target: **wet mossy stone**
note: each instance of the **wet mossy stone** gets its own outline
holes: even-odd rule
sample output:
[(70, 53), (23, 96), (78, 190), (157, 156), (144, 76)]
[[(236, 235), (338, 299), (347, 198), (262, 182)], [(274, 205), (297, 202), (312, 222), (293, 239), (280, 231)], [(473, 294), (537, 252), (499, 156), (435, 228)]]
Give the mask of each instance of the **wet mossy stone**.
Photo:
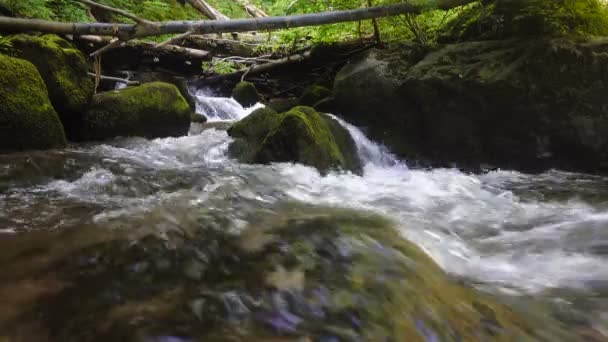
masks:
[(95, 95), (91, 106), (84, 116), (81, 135), (86, 140), (101, 140), (119, 136), (139, 136), (151, 138), (186, 135), (191, 121), (191, 111), (189, 105), (174, 85), (160, 82), (153, 82), (134, 87), (130, 87), (115, 91), (109, 91)]
[(249, 82), (242, 81), (237, 84), (234, 88), (232, 93), (232, 97), (240, 104), (244, 107), (250, 107), (256, 104), (261, 99), (254, 84)]
[(44, 149), (64, 146), (66, 142), (63, 126), (49, 99), (46, 87), (36, 67), (31, 63), (21, 59), (0, 55), (0, 151), (5, 151), (35, 149)]
[(313, 106), (320, 101), (328, 97), (332, 97), (332, 91), (325, 87), (317, 85), (312, 85), (314, 86), (307, 87), (304, 91), (302, 95), (299, 100), (299, 104), (303, 106)]
[(335, 169), (347, 170), (358, 173), (362, 170), (354, 142), (347, 131), (331, 118), (317, 112), (311, 107), (299, 106), (281, 114), (269, 108), (256, 111), (230, 128), (228, 133), (236, 139), (230, 147), (231, 154), (242, 162), (256, 163), (287, 162), (299, 163), (315, 167), (322, 173)]
[(75, 48), (67, 41), (55, 35), (50, 34), (44, 35), (33, 35), (19, 34), (10, 38), (13, 48), (12, 53), (17, 57), (26, 59), (36, 66), (46, 84), (51, 102), (63, 123), (65, 127), (68, 138), (77, 140), (82, 115), (90, 103), (94, 93), (94, 81), (87, 73), (88, 69), (85, 58), (81, 52)]
[(191, 122), (196, 123), (206, 123), (208, 119), (207, 118), (207, 117), (201, 114), (195, 113), (191, 113)]
[(31, 311), (46, 318), (40, 321), (42, 329), (51, 329), (58, 341), (233, 341), (518, 341), (553, 340), (543, 333), (550, 318), (530, 319), (533, 308), (523, 313), (511, 309), (490, 296), (453, 280), (417, 246), (401, 237), (393, 224), (382, 217), (359, 211), (309, 207), (293, 204), (276, 210), (253, 213), (256, 222), (237, 235), (230, 231), (228, 220), (209, 213), (203, 214), (187, 240), (176, 234), (163, 237), (149, 236), (133, 241), (125, 239), (100, 243), (71, 253), (58, 262), (56, 272), (68, 286), (35, 305)]
[(282, 113), (288, 111), (293, 108), (299, 105), (299, 98), (276, 98), (270, 100), (267, 106), (271, 108), (277, 112)]

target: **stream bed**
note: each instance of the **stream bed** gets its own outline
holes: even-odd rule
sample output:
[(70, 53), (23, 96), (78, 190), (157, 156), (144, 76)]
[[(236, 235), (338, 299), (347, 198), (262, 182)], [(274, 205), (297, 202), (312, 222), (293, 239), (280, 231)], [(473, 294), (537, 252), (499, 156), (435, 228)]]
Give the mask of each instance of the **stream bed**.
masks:
[[(457, 281), (495, 297), (515, 309), (542, 317), (547, 310), (558, 314), (531, 339), (607, 341), (608, 323), (608, 178), (553, 170), (536, 175), (501, 169), (481, 174), (468, 174), (455, 169), (412, 169), (346, 122), (340, 121), (351, 133), (365, 166), (363, 176), (337, 172), (322, 176), (314, 168), (286, 163), (267, 165), (243, 165), (226, 155), (231, 140), (225, 130), (228, 122), (242, 118), (254, 109), (244, 109), (231, 99), (212, 97), (199, 91), (197, 112), (210, 118), (208, 125), (193, 124), (189, 136), (149, 140), (141, 138), (118, 139), (103, 143), (74, 145), (62, 150), (0, 155), (0, 341), (96, 341), (89, 325), (102, 326), (109, 321), (105, 307), (122, 304), (146, 291), (148, 280), (156, 285), (155, 301), (169, 303), (180, 278), (169, 272), (146, 279), (148, 269), (171, 269), (173, 264), (165, 260), (165, 247), (172, 246), (179, 260), (215, 247), (221, 254), (223, 237), (198, 232), (202, 219), (212, 232), (220, 230), (238, 236), (254, 226), (308, 212), (340, 210), (378, 214), (391, 221), (400, 238), (411, 240)], [(326, 329), (309, 339), (293, 332), (303, 318), (293, 315), (265, 325), (275, 334), (249, 336), (242, 318), (252, 305), (228, 290), (223, 298), (225, 314), (210, 310), (232, 324), (214, 325), (200, 317), (202, 302), (191, 301), (187, 310), (206, 323), (200, 329), (211, 331), (206, 337), (188, 336), (181, 314), (172, 313), (161, 329), (145, 328), (136, 334), (98, 340), (185, 341), (309, 341), (370, 340), (369, 335)], [(111, 316), (136, 328), (147, 312), (163, 305), (149, 302), (124, 313), (114, 310)], [(200, 265), (185, 260), (175, 272), (189, 279), (200, 279)], [(230, 261), (227, 270), (247, 268), (246, 255)], [(447, 340), (431, 333), (415, 324), (424, 341)], [(283, 281), (298, 289), (297, 276), (285, 272)], [(78, 288), (66, 295), (65, 287)], [(143, 247), (135, 251), (130, 248), (135, 244)], [(110, 280), (107, 274), (121, 274)]]

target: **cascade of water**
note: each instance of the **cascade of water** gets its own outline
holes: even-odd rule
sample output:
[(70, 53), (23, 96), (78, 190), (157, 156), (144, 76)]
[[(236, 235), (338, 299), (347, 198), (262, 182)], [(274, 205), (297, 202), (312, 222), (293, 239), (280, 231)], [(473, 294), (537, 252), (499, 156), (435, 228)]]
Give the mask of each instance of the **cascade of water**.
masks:
[(358, 128), (355, 126), (334, 115), (329, 115), (338, 122), (349, 132), (356, 145), (361, 161), (366, 165), (372, 165), (380, 167), (390, 167), (399, 165), (406, 166), (395, 157), (386, 147), (371, 140)]
[(249, 108), (243, 108), (238, 102), (231, 98), (219, 97), (213, 96), (210, 91), (203, 89), (195, 90), (193, 95), (196, 99), (196, 113), (207, 117), (208, 121), (212, 122), (217, 121), (233, 121), (242, 119), (248, 115), (256, 109), (263, 107), (263, 104), (257, 104)]

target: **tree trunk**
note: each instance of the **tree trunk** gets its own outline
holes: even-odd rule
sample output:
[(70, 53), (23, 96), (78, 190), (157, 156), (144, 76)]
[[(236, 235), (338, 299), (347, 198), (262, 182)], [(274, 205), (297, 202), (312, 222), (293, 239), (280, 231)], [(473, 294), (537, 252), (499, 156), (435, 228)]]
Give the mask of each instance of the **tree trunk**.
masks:
[(150, 22), (135, 24), (92, 23), (68, 23), (31, 19), (0, 17), (0, 31), (17, 32), (35, 31), (65, 35), (90, 35), (113, 36), (126, 40), (142, 37), (190, 32), (202, 34), (274, 30), (308, 26), (315, 26), (392, 16), (409, 13), (417, 14), (433, 8), (440, 8), (445, 9), (451, 6), (458, 6), (476, 1), (477, 0), (436, 0), (430, 5), (419, 5), (404, 3), (366, 8), (310, 14), (247, 19), (239, 19), (219, 21), (190, 21)]
[(242, 7), (244, 8), (247, 13), (251, 16), (255, 18), (259, 18), (268, 17), (268, 16), (265, 12), (251, 4), (246, 0), (233, 0), (237, 3)]
[(229, 18), (211, 6), (204, 0), (186, 0), (190, 4), (201, 13), (207, 17), (212, 20), (229, 20)]

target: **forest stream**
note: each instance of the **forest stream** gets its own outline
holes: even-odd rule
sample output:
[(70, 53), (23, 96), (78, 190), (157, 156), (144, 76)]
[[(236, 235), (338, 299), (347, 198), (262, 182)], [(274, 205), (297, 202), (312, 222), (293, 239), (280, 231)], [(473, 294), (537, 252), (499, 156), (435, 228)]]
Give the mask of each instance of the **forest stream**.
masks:
[[(293, 296), (293, 292), (317, 291), (316, 302), (322, 302), (319, 291), (332, 292), (336, 285), (317, 280), (313, 288), (293, 269), (278, 267), (277, 288), (290, 288), (292, 297), (266, 296), (239, 286), (240, 276), (261, 257), (231, 252), (230, 239), (246, 239), (255, 251), (272, 237), (250, 231), (279, 222), (301, 222), (305, 215), (346, 218), (380, 214), (397, 232), (399, 237), (417, 245), (457, 283), (465, 284), (521, 313), (536, 332), (529, 338), (509, 338), (505, 340), (606, 340), (602, 334), (608, 333), (608, 230), (608, 178), (553, 170), (539, 174), (527, 174), (512, 170), (492, 170), (477, 175), (449, 168), (427, 169), (408, 168), (408, 160), (399, 160), (382, 146), (368, 139), (363, 131), (337, 118), (355, 140), (364, 168), (363, 175), (335, 171), (323, 176), (315, 168), (291, 163), (240, 164), (226, 154), (231, 139), (226, 132), (227, 123), (244, 117), (261, 104), (245, 110), (231, 98), (214, 97), (206, 90), (196, 90), (197, 113), (210, 119), (206, 124), (193, 123), (188, 136), (156, 139), (122, 138), (100, 143), (74, 144), (65, 149), (0, 155), (0, 341), (92, 340), (115, 341), (124, 340), (159, 341), (339, 341), (380, 340), (378, 330), (360, 327), (364, 310), (376, 310), (372, 302), (359, 305), (358, 320), (346, 315), (328, 314), (336, 304), (326, 304), (322, 322), (333, 321), (322, 329), (315, 325), (311, 295)], [(414, 323), (422, 339), (439, 342), (452, 334), (422, 320)], [(384, 270), (396, 259), (389, 258), (366, 271), (389, 281), (392, 273)], [(183, 290), (185, 281), (213, 283), (221, 279), (223, 286), (210, 285), (185, 299), (193, 290)], [(308, 241), (315, 249), (326, 241), (305, 233), (297, 247)], [(344, 253), (361, 245), (342, 238), (336, 248)], [(259, 318), (275, 311), (264, 307), (286, 306), (276, 318)], [(434, 321), (452, 319), (433, 312)], [(181, 303), (169, 311), (165, 306), (176, 301)], [(308, 300), (305, 311), (299, 301)], [(193, 325), (205, 331), (193, 333)]]

